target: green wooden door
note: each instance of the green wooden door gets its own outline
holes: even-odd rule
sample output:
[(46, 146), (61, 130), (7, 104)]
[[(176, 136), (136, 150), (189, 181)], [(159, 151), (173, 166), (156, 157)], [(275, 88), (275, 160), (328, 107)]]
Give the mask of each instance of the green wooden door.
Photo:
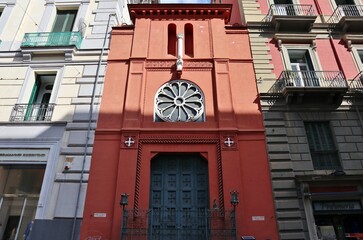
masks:
[(208, 166), (206, 161), (196, 154), (164, 154), (158, 156), (152, 160), (151, 167), (151, 187), (150, 202), (151, 216), (149, 220), (149, 229), (150, 239), (166, 239), (170, 240), (179, 239), (189, 239), (194, 240), (206, 239), (208, 235), (208, 213), (209, 203)]

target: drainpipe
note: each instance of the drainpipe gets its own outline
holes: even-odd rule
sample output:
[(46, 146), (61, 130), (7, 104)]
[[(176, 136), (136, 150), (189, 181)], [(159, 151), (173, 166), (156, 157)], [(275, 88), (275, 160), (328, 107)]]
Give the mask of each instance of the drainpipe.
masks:
[(184, 34), (177, 34), (177, 60), (176, 62), (177, 72), (181, 73), (183, 68), (183, 40)]
[(357, 105), (355, 103), (355, 107), (358, 118), (360, 123), (360, 127), (361, 127), (363, 133), (363, 122), (359, 109)]
[[(357, 114), (360, 125), (362, 131), (363, 133), (363, 122), (358, 106), (356, 103), (356, 97), (353, 98), (353, 103), (355, 106), (356, 114)], [(357, 95), (363, 96), (363, 91), (357, 90), (357, 89), (353, 92)]]
[(334, 44), (331, 32), (331, 30), (329, 30), (329, 41), (331, 45), (334, 55), (335, 58), (337, 62), (339, 70), (342, 72), (344, 78), (347, 79), (345, 74), (343, 70), (343, 66), (340, 60), (339, 55), (337, 52), (336, 48)]
[(322, 23), (325, 23), (326, 22), (323, 14), (319, 4), (318, 0), (314, 0), (314, 3), (318, 13), (321, 19)]
[(99, 73), (102, 62), (102, 58), (104, 53), (107, 38), (108, 34), (108, 30), (110, 25), (111, 17), (117, 15), (114, 13), (109, 15), (108, 21), (104, 38), (103, 45), (101, 49), (101, 51), (98, 64), (97, 66), (96, 75), (92, 92), (92, 96), (91, 100), (89, 113), (88, 126), (84, 151), (83, 160), (79, 185), (76, 203), (76, 206), (74, 214), (73, 223), (72, 229), (71, 240), (75, 240), (75, 233), (77, 217), (77, 212), (79, 208), (79, 205), (80, 195), (83, 179), (87, 154), (87, 151), (89, 146), (89, 142), (91, 129), (92, 121), (93, 109), (95, 98), (96, 90), (98, 85)]

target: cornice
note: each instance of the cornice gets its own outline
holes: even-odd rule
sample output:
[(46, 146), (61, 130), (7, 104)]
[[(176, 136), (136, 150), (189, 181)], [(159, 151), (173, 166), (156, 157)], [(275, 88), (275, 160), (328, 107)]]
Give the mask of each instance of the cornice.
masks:
[(133, 22), (136, 18), (163, 18), (167, 17), (172, 18), (184, 18), (188, 19), (201, 18), (205, 18), (209, 19), (216, 18), (220, 18), (224, 19), (225, 23), (229, 22), (232, 9), (232, 4), (128, 4), (129, 12)]

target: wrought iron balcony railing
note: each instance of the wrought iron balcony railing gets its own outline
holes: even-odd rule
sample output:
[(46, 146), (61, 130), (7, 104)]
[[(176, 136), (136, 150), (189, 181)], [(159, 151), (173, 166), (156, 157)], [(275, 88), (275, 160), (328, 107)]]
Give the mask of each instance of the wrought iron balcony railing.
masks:
[(363, 5), (339, 5), (335, 10), (332, 16), (328, 19), (328, 23), (334, 24), (339, 22), (343, 17), (363, 17)]
[(343, 75), (340, 71), (283, 71), (275, 83), (268, 92), (271, 93), (280, 93), (284, 90), (288, 88), (313, 88), (317, 89), (320, 88), (322, 89), (327, 88), (331, 89), (336, 88), (348, 88), (347, 82)]
[(191, 209), (187, 208), (179, 209), (170, 209), (131, 210), (125, 210), (123, 211), (121, 240), (136, 240), (147, 239), (151, 240), (155, 239), (170, 239), (207, 240), (213, 239), (236, 240), (235, 214), (234, 210), (228, 211), (201, 209)]
[(10, 121), (14, 122), (17, 121), (51, 121), (51, 119), (55, 105), (56, 104), (16, 104), (13, 108), (10, 118)]
[(275, 16), (316, 16), (314, 9), (312, 5), (308, 5), (290, 4), (272, 4), (270, 7), (268, 14), (264, 21), (268, 22), (271, 21), (272, 17)]
[(77, 49), (79, 49), (81, 45), (82, 40), (82, 36), (80, 32), (39, 32), (35, 33), (27, 33), (25, 34), (22, 42), (21, 47), (50, 47), (71, 46), (76, 46)]
[(357, 91), (361, 93), (363, 93), (363, 71), (361, 71), (357, 76), (356, 75), (352, 81), (351, 80), (349, 86), (350, 90)]

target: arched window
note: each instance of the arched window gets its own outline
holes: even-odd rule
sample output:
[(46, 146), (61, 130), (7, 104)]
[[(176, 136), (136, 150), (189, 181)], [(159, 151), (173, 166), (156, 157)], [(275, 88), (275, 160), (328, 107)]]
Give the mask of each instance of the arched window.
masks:
[(193, 25), (189, 23), (184, 26), (185, 40), (185, 54), (191, 57), (193, 57), (194, 51), (194, 46), (193, 33)]
[(168, 27), (168, 54), (170, 54), (176, 56), (177, 41), (176, 30), (176, 25), (174, 24), (169, 24)]
[(191, 121), (203, 122), (205, 121), (204, 102), (204, 97), (203, 93), (200, 88), (193, 83), (189, 81), (185, 80), (173, 80), (166, 83), (160, 87), (155, 96), (154, 118), (156, 122), (193, 122)]

